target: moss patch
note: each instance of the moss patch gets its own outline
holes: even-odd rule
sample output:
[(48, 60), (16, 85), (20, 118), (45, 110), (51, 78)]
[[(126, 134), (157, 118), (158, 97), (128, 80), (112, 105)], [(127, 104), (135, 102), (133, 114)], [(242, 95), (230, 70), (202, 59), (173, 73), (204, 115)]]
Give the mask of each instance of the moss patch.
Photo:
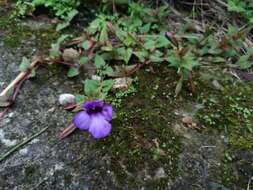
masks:
[(235, 148), (247, 149), (253, 147), (253, 120), (252, 116), (253, 112), (253, 99), (252, 95), (253, 88), (252, 84), (248, 84), (236, 81), (236, 85), (234, 82), (224, 82), (220, 81), (224, 87), (224, 90), (220, 91), (217, 91), (205, 89), (202, 94), (201, 97), (204, 108), (200, 110), (196, 116), (200, 121), (204, 125), (212, 129), (216, 129), (224, 133), (229, 140), (229, 145)]
[[(111, 135), (105, 140), (96, 142), (93, 148), (97, 149), (102, 154), (106, 157), (108, 170), (112, 171), (117, 183), (124, 185), (128, 188), (139, 188), (144, 186), (149, 189), (165, 189), (171, 179), (175, 179), (178, 174), (178, 156), (181, 151), (181, 147), (180, 138), (174, 134), (171, 128), (176, 118), (174, 114), (173, 110), (182, 104), (181, 99), (175, 99), (173, 91), (175, 85), (174, 80), (175, 74), (173, 74), (174, 71), (164, 68), (162, 73), (151, 73), (143, 72), (138, 75), (139, 79), (139, 84), (137, 87), (137, 92), (123, 100), (121, 108), (116, 110), (117, 118), (113, 120), (113, 130)], [(165, 175), (162, 177), (157, 177), (157, 172), (159, 168), (163, 168)]]
[[(253, 89), (253, 84), (236, 80), (231, 77), (220, 72), (216, 72), (213, 78), (209, 78), (207, 82), (199, 81), (199, 85), (201, 85), (201, 91), (200, 100), (203, 104), (204, 107), (197, 112), (196, 117), (206, 128), (206, 132), (212, 134), (214, 130), (225, 136), (226, 152), (220, 168), (222, 172), (222, 175), (216, 178), (220, 178), (221, 182), (228, 187), (234, 188), (243, 187), (242, 183), (248, 183), (243, 181), (241, 177), (245, 174), (237, 174), (241, 169), (236, 168), (235, 165), (244, 159), (240, 152), (249, 152), (253, 147), (253, 99), (252, 95)], [(215, 79), (225, 88), (221, 90), (215, 90), (212, 86), (211, 81)], [(248, 178), (248, 176), (244, 176), (244, 180)]]
[(7, 16), (0, 16), (0, 28), (3, 28), (4, 30), (0, 32), (3, 32), (3, 41), (6, 47), (13, 48), (21, 47), (24, 43), (27, 45), (31, 44), (36, 45), (39, 50), (44, 52), (44, 53), (48, 51), (49, 48), (51, 43), (58, 35), (55, 30), (51, 29), (43, 29), (45, 28), (37, 29), (33, 29), (28, 26), (22, 25), (21, 21), (13, 19), (10, 19), (10, 17), (8, 13)]

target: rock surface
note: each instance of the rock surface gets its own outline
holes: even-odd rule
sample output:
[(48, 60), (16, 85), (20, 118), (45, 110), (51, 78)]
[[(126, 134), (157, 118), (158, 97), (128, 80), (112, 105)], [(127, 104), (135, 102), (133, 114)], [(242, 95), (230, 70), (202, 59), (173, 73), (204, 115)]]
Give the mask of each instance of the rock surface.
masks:
[[(76, 88), (80, 86), (66, 77), (67, 69), (60, 67), (44, 67), (39, 69), (35, 78), (25, 82), (18, 97), (15, 105), (0, 123), (0, 157), (12, 147), (30, 137), (45, 127), (49, 127), (45, 132), (27, 144), (23, 146), (0, 163), (0, 190), (34, 189), (45, 190), (53, 189), (58, 190), (105, 190), (142, 189), (195, 190), (227, 190), (246, 189), (249, 177), (253, 175), (252, 170), (252, 162), (253, 152), (244, 150), (236, 152), (236, 160), (232, 163), (238, 177), (243, 184), (236, 184), (230, 188), (223, 185), (221, 168), (226, 142), (217, 134), (211, 134), (201, 133), (196, 130), (184, 127), (180, 124), (181, 120), (173, 121), (167, 116), (168, 124), (164, 125), (163, 120), (158, 120), (162, 126), (172, 131), (171, 141), (176, 136), (180, 136), (181, 144), (180, 155), (175, 155), (178, 159), (175, 167), (180, 171), (173, 176), (169, 176), (165, 166), (175, 163), (159, 163), (155, 171), (149, 171), (149, 158), (141, 160), (144, 168), (138, 168), (138, 176), (126, 169), (125, 165), (119, 160), (120, 167), (113, 168), (112, 160), (109, 153), (103, 153), (104, 147), (94, 149), (92, 145), (98, 143), (85, 133), (78, 131), (61, 142), (57, 137), (58, 133), (66, 127), (71, 120), (73, 114), (65, 112), (57, 103), (59, 95), (65, 92), (74, 93)], [(40, 39), (51, 33), (44, 30), (38, 35), (25, 35), (15, 47), (9, 47), (6, 39), (7, 29), (0, 26), (0, 90), (7, 86), (10, 81), (18, 74), (18, 66), (23, 56), (29, 57), (37, 53), (44, 47)], [(169, 155), (162, 151), (163, 145), (158, 144), (159, 139), (140, 138), (136, 136), (139, 142), (133, 146), (144, 145), (148, 149), (155, 147), (154, 155), (152, 163), (156, 163), (155, 156), (160, 155), (173, 158), (173, 154)], [(127, 102), (132, 110), (138, 111), (139, 107), (144, 107), (144, 111), (151, 107), (156, 118), (160, 117), (162, 112), (157, 106), (149, 104), (149, 95), (144, 94), (144, 105), (139, 100), (131, 99)], [(172, 105), (174, 95), (161, 93), (157, 91), (154, 95), (163, 107), (168, 107)], [(139, 182), (131, 186), (127, 178), (123, 178), (123, 185), (115, 176), (115, 172), (124, 172), (131, 179), (135, 179)], [(128, 129), (134, 134), (140, 127), (136, 121), (136, 117), (142, 113), (135, 113), (134, 117), (125, 121), (136, 127), (133, 132), (131, 127), (122, 130)], [(126, 147), (128, 154), (120, 156), (124, 162), (130, 159), (131, 147)], [(153, 120), (144, 115), (141, 119), (148, 125)], [(120, 143), (128, 140), (119, 131), (119, 138), (123, 136)], [(27, 27), (31, 21), (21, 25)], [(152, 83), (146, 88), (152, 90)], [(129, 163), (134, 168), (138, 167), (133, 163)], [(4, 15), (3, 11), (0, 7), (0, 15)], [(154, 130), (150, 138), (156, 135)], [(196, 110), (195, 106), (189, 106), (194, 110)], [(36, 26), (36, 31), (40, 29)], [(187, 112), (186, 108), (182, 112)], [(174, 150), (172, 146), (168, 148)], [(160, 189), (160, 184), (164, 184)]]

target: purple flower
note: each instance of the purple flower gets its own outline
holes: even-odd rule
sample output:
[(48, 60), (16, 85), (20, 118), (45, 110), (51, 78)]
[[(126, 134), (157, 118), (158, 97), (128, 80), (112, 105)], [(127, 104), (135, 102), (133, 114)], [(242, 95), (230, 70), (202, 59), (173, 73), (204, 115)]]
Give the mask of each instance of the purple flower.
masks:
[(83, 104), (83, 106), (84, 110), (77, 113), (73, 119), (73, 122), (76, 127), (82, 130), (88, 130), (92, 135), (95, 139), (103, 138), (109, 135), (111, 130), (111, 124), (113, 109), (111, 105), (110, 104), (106, 104), (104, 101), (100, 100), (96, 100), (94, 101), (88, 101)]

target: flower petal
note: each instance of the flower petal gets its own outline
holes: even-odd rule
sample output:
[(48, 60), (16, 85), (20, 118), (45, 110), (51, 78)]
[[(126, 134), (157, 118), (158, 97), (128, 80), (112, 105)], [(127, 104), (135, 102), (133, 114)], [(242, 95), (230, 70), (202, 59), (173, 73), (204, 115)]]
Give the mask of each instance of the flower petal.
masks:
[(105, 103), (101, 100), (96, 100), (94, 101), (88, 101), (83, 104), (83, 107), (88, 110), (91, 109), (97, 108), (98, 106), (98, 108), (102, 108), (104, 104)]
[(82, 130), (86, 130), (89, 129), (91, 121), (91, 117), (88, 115), (86, 111), (80, 111), (82, 112), (78, 112), (74, 117), (72, 121), (76, 127)]
[(112, 120), (113, 110), (112, 106), (109, 104), (105, 104), (103, 107), (102, 113), (104, 116), (106, 120), (110, 122)]
[(109, 135), (111, 131), (111, 125), (102, 114), (91, 115), (91, 121), (89, 129), (89, 131), (92, 135), (94, 138), (98, 139), (103, 138)]

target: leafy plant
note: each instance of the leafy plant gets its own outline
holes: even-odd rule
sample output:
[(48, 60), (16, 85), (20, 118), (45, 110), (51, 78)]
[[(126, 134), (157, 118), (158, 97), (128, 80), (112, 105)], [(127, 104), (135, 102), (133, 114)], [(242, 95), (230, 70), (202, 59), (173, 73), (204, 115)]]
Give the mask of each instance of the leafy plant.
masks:
[(251, 60), (253, 53), (253, 46), (251, 47), (247, 50), (246, 54), (241, 56), (236, 63), (241, 69), (247, 69), (251, 67), (252, 65)]
[[(189, 32), (187, 23), (182, 29), (172, 33), (166, 21), (169, 11), (169, 6), (162, 6), (155, 9), (139, 3), (130, 3), (128, 9), (127, 14), (123, 16), (119, 14), (112, 15), (99, 14), (89, 25), (84, 31), (82, 36), (73, 40), (70, 44), (65, 47), (63, 43), (69, 36), (65, 35), (61, 36), (56, 43), (52, 45), (50, 53), (52, 59), (57, 62), (64, 63), (69, 66), (68, 77), (76, 77), (81, 73), (86, 64), (90, 64), (94, 66), (95, 74), (100, 80), (92, 80), (88, 79), (84, 82), (86, 87), (85, 94), (89, 96), (103, 97), (105, 98), (112, 85), (104, 86), (111, 77), (123, 77), (131, 75), (146, 65), (151, 64), (165, 64), (176, 69), (180, 77), (175, 90), (176, 95), (180, 92), (185, 80), (190, 83), (192, 90), (194, 90), (194, 86), (192, 78), (194, 69), (198, 66), (205, 62), (223, 63), (229, 61), (235, 63), (242, 68), (249, 68), (252, 51), (249, 49), (246, 55), (241, 55), (241, 49), (243, 45), (243, 40), (248, 30), (247, 28), (240, 30), (230, 25), (226, 34), (219, 38), (214, 37), (215, 35), (214, 31), (207, 30), (204, 34)], [(65, 2), (68, 6), (72, 7), (70, 13), (73, 17), (75, 14), (74, 8), (79, 3), (75, 1), (77, 3), (69, 4)], [(52, 1), (46, 5), (51, 6), (58, 1)], [(35, 0), (33, 2), (37, 4), (46, 2)], [(66, 14), (63, 10), (62, 15)], [(63, 19), (69, 18), (62, 16)]]
[(253, 24), (253, 2), (250, 0), (228, 0), (227, 6), (229, 11), (235, 12), (240, 14), (245, 18), (247, 19), (250, 24)]
[(190, 82), (192, 82), (191, 79), (189, 77), (194, 67), (198, 66), (199, 64), (196, 58), (192, 52), (188, 49), (183, 48), (183, 49), (171, 51), (168, 51), (168, 57), (167, 59), (170, 64), (170, 66), (174, 67), (177, 69), (177, 73), (181, 76), (180, 79), (177, 84), (175, 91), (176, 96), (178, 95), (181, 90), (183, 83), (183, 81), (188, 80), (190, 79)]
[(105, 99), (113, 84), (113, 80), (110, 79), (101, 81), (87, 79), (87, 80), (84, 81), (85, 86), (84, 87), (84, 91), (86, 96), (95, 99)]
[(61, 19), (65, 22), (58, 24), (57, 29), (58, 30), (60, 30), (64, 28), (69, 25), (70, 22), (74, 17), (78, 13), (77, 8), (80, 4), (80, 0), (33, 0), (29, 1), (25, 0), (18, 0), (16, 3), (16, 10), (13, 15), (19, 17), (25, 16), (28, 13), (32, 13), (37, 7), (42, 6), (43, 6), (49, 9), (52, 13), (52, 14)]

